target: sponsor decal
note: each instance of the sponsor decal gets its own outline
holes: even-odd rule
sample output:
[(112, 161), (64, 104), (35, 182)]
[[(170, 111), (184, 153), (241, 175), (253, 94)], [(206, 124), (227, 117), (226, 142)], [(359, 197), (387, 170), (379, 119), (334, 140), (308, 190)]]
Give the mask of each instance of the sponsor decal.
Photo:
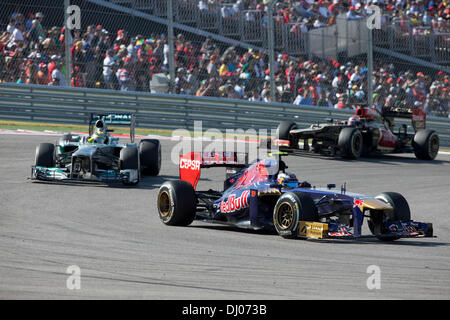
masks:
[(393, 224), (389, 226), (389, 230), (393, 232), (399, 231), (398, 230), (398, 226), (395, 224)]
[(320, 238), (318, 239), (324, 238), (324, 236), (328, 229), (328, 224), (324, 223), (314, 222), (299, 221), (299, 235), (302, 236), (309, 238)]
[(364, 206), (364, 200), (356, 199), (355, 198), (353, 208), (358, 207), (361, 212), (363, 212)]
[(223, 213), (229, 213), (241, 210), (245, 208), (249, 207), (249, 202), (248, 200), (250, 192), (249, 190), (245, 190), (238, 198), (235, 194), (230, 195), (226, 201), (224, 200), (223, 199), (220, 205), (220, 211)]
[(182, 169), (199, 170), (200, 170), (200, 164), (201, 164), (199, 160), (181, 159), (180, 162), (180, 168)]
[(251, 185), (259, 182), (263, 182), (267, 181), (269, 175), (266, 167), (264, 163), (264, 160), (261, 161), (248, 168), (244, 173), (237, 181), (234, 188), (238, 189), (251, 186)]
[(392, 148), (396, 147), (397, 143), (397, 139), (395, 135), (394, 135), (389, 131), (382, 129), (381, 131), (382, 135), (379, 145), (382, 147), (392, 147)]

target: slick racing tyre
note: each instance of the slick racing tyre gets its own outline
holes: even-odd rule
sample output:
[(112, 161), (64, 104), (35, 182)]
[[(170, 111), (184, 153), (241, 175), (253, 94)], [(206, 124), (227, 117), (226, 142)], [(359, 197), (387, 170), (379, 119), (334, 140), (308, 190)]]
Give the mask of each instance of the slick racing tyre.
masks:
[(414, 136), (412, 144), (414, 151), (415, 155), (418, 159), (425, 160), (433, 160), (437, 156), (439, 149), (439, 137), (437, 133), (433, 130), (427, 129), (418, 130)]
[(361, 155), (363, 148), (363, 137), (360, 130), (356, 128), (347, 127), (342, 129), (339, 135), (338, 142), (338, 147), (341, 151), (343, 157), (350, 159), (358, 159)]
[(298, 235), (299, 221), (318, 221), (318, 212), (313, 200), (309, 195), (296, 191), (283, 194), (278, 200), (274, 208), (273, 217), (274, 226), (278, 234), (284, 238), (296, 238)]
[(36, 147), (35, 160), (35, 166), (48, 167), (54, 167), (55, 165), (55, 147), (53, 144), (49, 143), (41, 143)]
[(291, 141), (290, 142), (290, 147), (293, 148), (297, 148), (298, 150), (298, 139), (297, 139), (290, 134), (290, 130), (297, 129), (297, 126), (295, 122), (287, 121), (283, 121), (278, 125), (276, 133), (276, 139), (285, 140)]
[(161, 167), (161, 146), (159, 140), (153, 139), (142, 139), (139, 144), (139, 152), (141, 168), (144, 175), (156, 176), (159, 174)]
[(158, 193), (157, 204), (159, 215), (162, 222), (167, 225), (178, 226), (186, 226), (191, 224), (195, 217), (196, 206), (195, 199), (195, 190), (189, 182), (180, 180), (175, 180), (166, 182), (161, 186)]
[[(132, 170), (137, 170), (139, 175), (139, 158), (138, 149), (135, 147), (125, 147), (121, 149), (119, 161), (120, 161), (120, 169), (123, 170), (131, 169)], [(124, 181), (123, 182), (124, 184), (129, 185), (134, 185), (138, 183), (139, 181), (139, 177), (136, 182), (132, 183)]]
[(411, 220), (411, 215), (409, 206), (407, 201), (401, 194), (393, 192), (383, 192), (375, 198), (391, 205), (393, 208), (392, 214), (388, 215), (384, 212), (376, 211), (374, 212), (370, 211), (370, 218), (368, 221), (368, 225), (371, 232), (375, 235), (381, 240), (386, 241), (391, 241), (399, 239), (401, 237), (391, 236), (386, 235), (384, 237), (382, 233), (389, 233), (389, 230), (386, 229), (385, 224), (386, 220), (397, 221), (401, 221), (403, 222)]

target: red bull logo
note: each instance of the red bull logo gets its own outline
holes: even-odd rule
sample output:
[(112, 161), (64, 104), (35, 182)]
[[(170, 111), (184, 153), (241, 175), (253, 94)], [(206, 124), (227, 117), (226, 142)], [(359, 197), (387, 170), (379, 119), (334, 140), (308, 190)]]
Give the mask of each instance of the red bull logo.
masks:
[(353, 208), (354, 207), (358, 207), (362, 213), (363, 211), (364, 205), (364, 201), (359, 199), (355, 199), (354, 202)]
[(245, 190), (237, 199), (235, 194), (230, 195), (228, 199), (225, 202), (223, 199), (220, 205), (220, 211), (223, 213), (229, 213), (241, 210), (242, 209), (246, 208), (250, 205), (248, 200), (250, 192), (249, 190)]

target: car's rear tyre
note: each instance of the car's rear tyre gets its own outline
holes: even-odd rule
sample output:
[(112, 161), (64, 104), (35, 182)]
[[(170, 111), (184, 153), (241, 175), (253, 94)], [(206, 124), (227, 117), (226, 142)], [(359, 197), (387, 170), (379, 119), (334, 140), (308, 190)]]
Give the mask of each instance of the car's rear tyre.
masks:
[(49, 143), (41, 143), (36, 147), (35, 160), (35, 166), (48, 167), (55, 167), (55, 147), (53, 144)]
[(158, 193), (157, 204), (159, 216), (162, 222), (167, 225), (178, 226), (186, 226), (191, 224), (195, 218), (196, 210), (195, 190), (189, 182), (181, 180), (167, 181), (161, 186)]
[[(125, 147), (121, 149), (120, 154), (119, 160), (120, 162), (120, 169), (123, 170), (137, 170), (139, 176), (139, 156), (138, 149), (135, 147)], [(129, 185), (134, 185), (138, 183), (139, 181), (139, 177), (136, 182), (133, 182), (123, 181), (124, 184)]]
[(298, 141), (295, 137), (290, 134), (290, 130), (297, 129), (297, 125), (295, 122), (289, 121), (282, 121), (278, 126), (276, 132), (276, 138), (282, 140), (288, 140), (290, 143), (290, 147), (293, 148), (298, 148)]
[(159, 141), (155, 139), (145, 139), (140, 141), (139, 148), (141, 166), (142, 170), (142, 174), (146, 175), (155, 176), (159, 174), (161, 167), (161, 146)]
[(361, 155), (363, 148), (363, 138), (362, 134), (360, 130), (356, 128), (352, 128), (348, 127), (349, 128), (343, 128), (340, 133), (338, 139), (338, 148), (340, 149), (341, 153), (344, 158), (353, 159), (358, 159)]
[(388, 215), (384, 212), (371, 212), (368, 222), (369, 229), (371, 230), (372, 234), (376, 235), (380, 240), (387, 241), (392, 241), (401, 238), (396, 236), (383, 235), (383, 233), (389, 233), (385, 226), (385, 220), (397, 221), (401, 221), (403, 222), (411, 220), (411, 215), (409, 206), (407, 201), (401, 194), (393, 192), (383, 192), (375, 198), (391, 205), (393, 207), (393, 211), (391, 215)]
[(308, 194), (293, 191), (283, 194), (278, 200), (274, 208), (273, 217), (274, 226), (278, 234), (284, 238), (296, 238), (298, 235), (299, 221), (318, 221), (318, 212), (313, 200)]
[(431, 160), (435, 159), (438, 153), (439, 149), (439, 137), (437, 133), (433, 130), (427, 129), (418, 130), (414, 136), (412, 144), (414, 151), (415, 155), (418, 159), (425, 160)]

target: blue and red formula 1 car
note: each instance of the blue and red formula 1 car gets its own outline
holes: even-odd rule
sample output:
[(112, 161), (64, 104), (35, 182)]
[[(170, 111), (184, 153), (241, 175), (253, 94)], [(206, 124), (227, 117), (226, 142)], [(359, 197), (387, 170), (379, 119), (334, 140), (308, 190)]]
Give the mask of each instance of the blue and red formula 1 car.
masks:
[[(394, 240), (407, 237), (433, 237), (432, 224), (412, 221), (408, 203), (402, 195), (392, 192), (386, 192), (374, 197), (346, 192), (344, 185), (340, 190), (335, 190), (335, 185), (329, 185), (323, 189), (313, 187), (307, 182), (299, 182), (293, 173), (286, 172), (287, 167), (280, 157), (256, 161), (248, 165), (243, 161), (239, 161), (239, 153), (189, 153), (179, 158), (180, 180), (168, 181), (161, 186), (158, 194), (157, 205), (160, 218), (164, 224), (186, 226), (197, 220), (230, 225), (243, 228), (276, 230), (279, 235), (285, 238), (337, 238), (352, 239), (366, 237), (376, 237), (381, 240)], [(224, 191), (196, 191), (202, 167), (227, 167), (227, 177), (224, 183)], [(362, 235), (361, 231), (365, 218), (372, 235)]]

